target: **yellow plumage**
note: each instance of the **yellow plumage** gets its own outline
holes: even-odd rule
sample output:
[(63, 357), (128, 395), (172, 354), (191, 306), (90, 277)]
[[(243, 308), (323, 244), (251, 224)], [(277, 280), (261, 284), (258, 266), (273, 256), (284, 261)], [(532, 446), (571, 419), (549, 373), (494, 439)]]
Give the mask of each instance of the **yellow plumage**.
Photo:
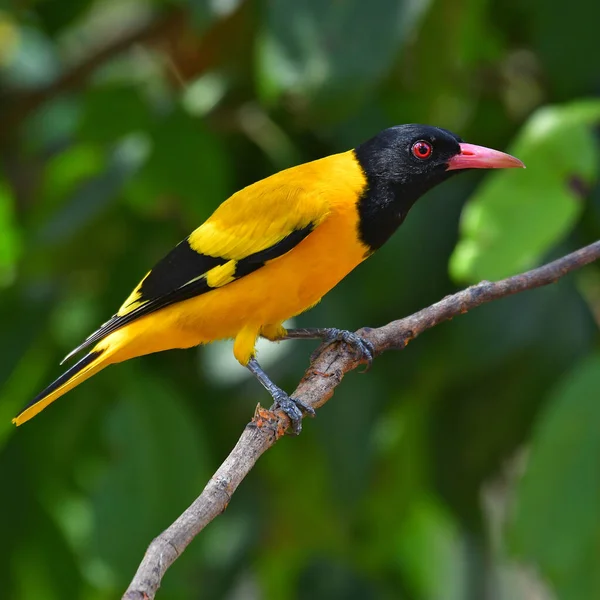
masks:
[[(310, 308), (367, 256), (368, 249), (358, 238), (357, 200), (366, 184), (365, 177), (352, 152), (345, 152), (283, 171), (239, 191), (218, 207), (211, 217), (188, 237), (189, 246), (198, 254), (223, 259), (224, 263), (197, 275), (195, 279), (205, 279), (210, 291), (166, 306), (135, 319), (110, 333), (96, 344), (90, 352), (99, 354), (94, 361), (63, 384), (38, 398), (13, 421), (18, 425), (24, 423), (53, 401), (107, 365), (151, 353), (174, 348), (185, 348), (234, 337), (234, 356), (244, 366), (253, 355), (256, 338), (262, 334), (273, 340), (285, 333), (281, 325), (285, 320)], [(292, 233), (310, 226), (313, 231), (286, 253), (266, 262), (257, 270), (235, 279), (236, 264), (245, 258), (273, 247)], [(150, 272), (135, 289), (115, 316), (123, 317), (143, 309), (146, 302), (141, 292)]]
[(355, 346), (367, 363), (372, 360), (373, 350), (368, 342), (349, 332), (330, 329), (285, 331), (281, 323), (315, 305), (336, 284), (395, 233), (413, 204), (427, 191), (463, 169), (523, 167), (521, 161), (498, 151), (465, 143), (449, 131), (433, 127), (414, 124), (388, 128), (355, 149), (286, 170), (239, 191), (219, 206), (209, 219), (178, 245), (149, 271), (114, 316), (65, 358), (91, 346), (92, 350), (40, 394), (13, 421), (20, 426), (61, 395), (110, 364), (171, 348), (185, 348), (233, 337), (235, 358), (249, 369), (272, 396), (276, 407), (288, 414), (294, 431), (299, 433), (302, 414), (313, 410), (287, 394), (273, 383), (254, 358), (256, 338), (261, 335), (271, 340), (294, 337), (342, 340)]

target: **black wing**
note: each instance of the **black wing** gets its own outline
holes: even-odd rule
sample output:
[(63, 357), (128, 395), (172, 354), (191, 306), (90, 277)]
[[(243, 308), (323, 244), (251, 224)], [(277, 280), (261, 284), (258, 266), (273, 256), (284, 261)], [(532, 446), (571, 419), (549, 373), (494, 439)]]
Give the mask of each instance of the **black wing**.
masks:
[(233, 263), (233, 281), (249, 274), (260, 268), (267, 262), (279, 257), (288, 252), (309, 235), (314, 228), (314, 223), (303, 228), (295, 230), (272, 246), (238, 260), (210, 256), (199, 253), (191, 247), (187, 238), (181, 242), (154, 267), (142, 281), (128, 300), (115, 315), (69, 354), (62, 362), (66, 361), (81, 350), (103, 339), (110, 334), (133, 321), (167, 306), (205, 293), (220, 286), (210, 287), (207, 276), (211, 270), (227, 263)]

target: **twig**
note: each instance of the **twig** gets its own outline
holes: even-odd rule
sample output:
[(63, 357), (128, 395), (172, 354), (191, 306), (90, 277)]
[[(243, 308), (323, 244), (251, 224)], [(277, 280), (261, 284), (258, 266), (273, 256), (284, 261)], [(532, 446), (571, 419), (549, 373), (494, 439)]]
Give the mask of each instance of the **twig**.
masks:
[[(225, 510), (235, 490), (263, 453), (271, 447), (284, 434), (289, 422), (285, 413), (273, 413), (258, 406), (253, 419), (246, 427), (231, 453), (218, 469), (194, 503), (168, 528), (151, 543), (128, 589), (123, 596), (123, 600), (153, 600), (166, 571), (192, 540), (208, 523)], [(600, 240), (583, 248), (536, 269), (495, 282), (484, 281), (450, 296), (410, 316), (390, 323), (378, 329), (363, 329), (356, 332), (373, 343), (376, 356), (387, 350), (404, 348), (408, 343), (426, 330), (485, 303), (511, 295), (553, 283), (565, 275), (600, 258)], [(345, 374), (360, 365), (360, 360), (345, 344), (332, 344), (317, 354), (293, 395), (314, 408), (318, 408), (329, 400)]]

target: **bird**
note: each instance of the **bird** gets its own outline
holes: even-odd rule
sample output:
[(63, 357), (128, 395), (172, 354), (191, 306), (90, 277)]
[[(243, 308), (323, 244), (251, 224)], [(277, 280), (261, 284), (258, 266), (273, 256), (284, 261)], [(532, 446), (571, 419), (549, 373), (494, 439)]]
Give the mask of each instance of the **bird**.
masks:
[(86, 348), (90, 351), (39, 394), (12, 420), (17, 426), (26, 422), (62, 395), (111, 364), (165, 350), (192, 347), (233, 338), (233, 353), (238, 362), (252, 373), (273, 398), (272, 410), (281, 409), (290, 419), (291, 433), (299, 434), (304, 413), (315, 414), (312, 408), (287, 394), (271, 380), (256, 358), (255, 343), (260, 336), (272, 341), (301, 338), (343, 342), (355, 348), (364, 363), (371, 364), (374, 349), (367, 340), (350, 331), (334, 328), (284, 329), (283, 322), (311, 308), (357, 266), (382, 247), (403, 222), (415, 202), (428, 191), (458, 173), (473, 169), (522, 168), (525, 164), (509, 154), (468, 143), (446, 129), (428, 125), (406, 124), (387, 128), (352, 149), (286, 169), (239, 190), (219, 205), (210, 217), (169, 252), (143, 277), (115, 314), (66, 357), (62, 364)]

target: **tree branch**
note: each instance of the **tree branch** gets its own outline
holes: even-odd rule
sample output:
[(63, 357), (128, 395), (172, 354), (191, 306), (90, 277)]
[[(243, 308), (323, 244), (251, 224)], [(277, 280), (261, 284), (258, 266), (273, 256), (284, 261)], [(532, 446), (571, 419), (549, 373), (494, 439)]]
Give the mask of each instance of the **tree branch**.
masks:
[[(210, 480), (198, 498), (172, 525), (152, 541), (128, 589), (123, 596), (123, 600), (153, 600), (166, 571), (198, 533), (227, 507), (232, 495), (263, 453), (275, 444), (284, 434), (289, 424), (288, 416), (279, 412), (270, 412), (259, 405), (252, 420), (245, 428), (235, 447)], [(484, 281), (450, 296), (412, 315), (376, 329), (365, 328), (357, 332), (373, 344), (376, 356), (390, 349), (401, 349), (426, 330), (485, 303), (528, 290), (554, 283), (563, 276), (600, 258), (600, 240), (539, 268), (495, 282)], [(347, 345), (337, 343), (321, 349), (311, 363), (293, 396), (316, 409), (328, 401), (346, 373), (358, 367), (361, 361)]]

